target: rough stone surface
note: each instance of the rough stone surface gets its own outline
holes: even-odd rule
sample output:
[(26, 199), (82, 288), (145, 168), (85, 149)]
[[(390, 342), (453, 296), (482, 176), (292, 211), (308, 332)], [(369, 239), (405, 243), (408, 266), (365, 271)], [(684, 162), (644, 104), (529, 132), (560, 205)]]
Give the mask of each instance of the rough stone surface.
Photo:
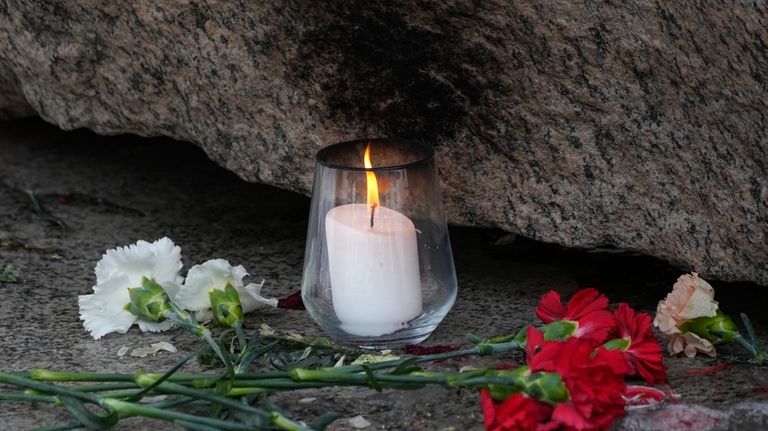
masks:
[(213, 160), (245, 179), (305, 193), (309, 191), (315, 150), (327, 144), (361, 136), (400, 136), (422, 140), (436, 147), (452, 223), (497, 227), (543, 241), (582, 247), (605, 245), (640, 251), (720, 279), (768, 282), (768, 7), (763, 1), (723, 2), (718, 1), (534, 2), (333, 2), (130, 2), (10, 0), (0, 6), (0, 115), (7, 117), (33, 111), (64, 129), (86, 127), (103, 134), (128, 133), (169, 136), (200, 145)]
[[(203, 153), (184, 143), (128, 137), (102, 137), (84, 132), (61, 132), (37, 122), (0, 125), (0, 268), (11, 262), (24, 270), (20, 284), (0, 283), (0, 370), (13, 371), (39, 367), (125, 373), (168, 368), (201, 345), (183, 331), (143, 335), (135, 328), (125, 335), (111, 334), (96, 342), (87, 335), (78, 318), (76, 296), (90, 292), (96, 262), (107, 248), (168, 235), (180, 245), (186, 269), (207, 259), (222, 257), (244, 265), (256, 280), (266, 278), (264, 293), (282, 297), (299, 289), (309, 200), (297, 194), (244, 182), (205, 159)], [(580, 286), (596, 286), (615, 302), (625, 301), (640, 310), (651, 312), (681, 272), (657, 259), (620, 253), (584, 252), (518, 239), (510, 243), (499, 230), (454, 228), (451, 233), (460, 289), (456, 305), (426, 344), (463, 344), (467, 331), (487, 336), (512, 333), (536, 319), (532, 311), (543, 293), (553, 288), (568, 296)], [(633, 410), (614, 429), (632, 431), (690, 431), (765, 430), (768, 423), (768, 372), (744, 362), (739, 349), (723, 347), (719, 358), (668, 358), (669, 392), (675, 396), (661, 408)], [(373, 424), (369, 429), (412, 430), (482, 430), (479, 398), (474, 391), (430, 387), (410, 392), (339, 388), (279, 394), (272, 400), (306, 421), (332, 409), (349, 418), (361, 415)], [(768, 341), (768, 317), (764, 312), (764, 288), (753, 284), (713, 282), (723, 310), (749, 312), (763, 341)], [(48, 406), (1, 402), (0, 429), (23, 430), (67, 420), (65, 412)], [(265, 322), (280, 332), (290, 330), (309, 336), (322, 335), (305, 311), (270, 310), (247, 315), (248, 329)], [(171, 341), (179, 350), (142, 358), (117, 355), (121, 347), (145, 346), (158, 341)], [(28, 193), (32, 192), (48, 212), (67, 224), (65, 231), (35, 214)], [(164, 424), (131, 418), (117, 428), (136, 431), (170, 429)], [(466, 365), (482, 366), (508, 362), (510, 358), (473, 359), (435, 365), (455, 370)], [(691, 375), (689, 371), (725, 362), (733, 365), (713, 375)], [(332, 430), (352, 430), (346, 420), (339, 420)]]

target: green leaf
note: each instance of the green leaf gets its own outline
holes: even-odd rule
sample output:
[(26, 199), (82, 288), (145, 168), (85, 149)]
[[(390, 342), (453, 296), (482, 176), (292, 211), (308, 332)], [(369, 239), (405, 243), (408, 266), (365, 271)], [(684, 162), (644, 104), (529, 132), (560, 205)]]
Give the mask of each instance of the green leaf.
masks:
[(133, 402), (137, 402), (147, 394), (159, 385), (165, 381), (178, 371), (183, 365), (193, 357), (196, 356), (196, 353), (189, 354), (180, 361), (173, 367), (161, 376), (153, 381), (151, 384), (143, 388), (143, 390), (128, 398), (126, 401)]
[(44, 220), (60, 228), (64, 231), (69, 230), (65, 222), (51, 213), (45, 208), (41, 204), (33, 192), (28, 190), (26, 192), (30, 199), (34, 210), (37, 215)]
[(21, 281), (22, 271), (20, 267), (16, 265), (12, 264), (7, 264), (2, 272), (0, 272), (0, 282), (13, 283), (17, 283)]
[(379, 380), (376, 377), (372, 370), (368, 366), (363, 366), (363, 370), (368, 377), (368, 381), (369, 387), (379, 392), (383, 391), (383, 386)]
[(561, 320), (550, 323), (544, 326), (542, 330), (545, 340), (565, 340), (574, 334), (578, 326), (576, 322), (565, 320)]
[(513, 339), (513, 340), (517, 342), (519, 346), (525, 346), (527, 341), (527, 335), (529, 328), (534, 325), (527, 325), (518, 331), (518, 332)]
[(602, 346), (608, 350), (615, 350), (626, 351), (630, 344), (630, 340), (623, 338), (616, 338), (618, 339), (613, 339), (606, 342), (606, 343)]
[(413, 372), (422, 371), (422, 367), (414, 366), (419, 360), (418, 356), (404, 361), (394, 370), (390, 373), (393, 375), (402, 375), (409, 374)]

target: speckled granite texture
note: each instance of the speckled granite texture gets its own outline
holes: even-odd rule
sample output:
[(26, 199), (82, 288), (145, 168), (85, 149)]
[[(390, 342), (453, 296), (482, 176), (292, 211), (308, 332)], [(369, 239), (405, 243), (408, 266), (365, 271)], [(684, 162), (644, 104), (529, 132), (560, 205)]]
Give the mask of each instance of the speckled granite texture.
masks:
[(364, 136), (399, 136), (420, 139), (437, 148), (450, 219), (457, 224), (498, 227), (534, 239), (571, 246), (611, 245), (656, 256), (714, 278), (768, 282), (768, 7), (764, 1), (717, 1), (529, 2), (314, 2), (134, 1), (130, 2), (9, 0), (0, 4), (0, 115), (9, 116), (34, 112), (64, 129), (86, 127), (103, 134), (130, 132), (147, 136), (165, 135), (200, 145), (213, 160), (247, 180), (306, 193), (310, 186), (315, 150), (329, 143)]
[[(23, 268), (21, 284), (0, 283), (0, 369), (5, 371), (42, 367), (120, 372), (167, 368), (200, 345), (184, 332), (111, 334), (98, 341), (91, 340), (78, 319), (76, 296), (90, 291), (95, 263), (106, 249), (168, 234), (181, 246), (185, 267), (219, 256), (244, 265), (256, 279), (266, 278), (264, 293), (283, 297), (300, 287), (309, 199), (300, 195), (242, 181), (206, 159), (202, 152), (187, 144), (166, 140), (98, 136), (85, 132), (61, 132), (38, 121), (0, 125), (0, 266), (11, 262)], [(578, 251), (519, 239), (510, 242), (500, 230), (455, 228), (451, 232), (459, 286), (457, 304), (426, 344), (463, 344), (467, 331), (489, 336), (510, 333), (535, 320), (533, 309), (543, 293), (553, 288), (567, 296), (581, 286), (596, 286), (614, 301), (625, 301), (640, 310), (653, 311), (681, 271), (653, 258), (618, 253)], [(740, 361), (739, 349), (723, 348), (719, 359), (667, 358), (671, 391), (677, 397), (659, 409), (633, 410), (614, 431), (764, 431), (768, 425), (768, 372)], [(272, 399), (306, 421), (332, 409), (349, 418), (361, 414), (373, 424), (368, 430), (481, 430), (480, 401), (475, 391), (431, 388), (408, 392), (337, 388), (281, 394)], [(751, 314), (764, 341), (768, 341), (768, 317), (765, 313), (765, 286), (713, 282), (722, 308), (730, 312), (744, 311)], [(22, 430), (51, 424), (67, 419), (62, 411), (41, 405), (0, 403), (0, 430)], [(311, 337), (322, 334), (304, 311), (272, 310), (248, 314), (247, 325), (251, 329), (263, 322), (280, 331), (292, 330)], [(178, 346), (179, 353), (162, 352), (149, 358), (117, 357), (119, 348), (143, 346), (163, 340)], [(26, 191), (32, 191), (47, 210), (68, 225), (66, 232), (35, 215)], [(150, 431), (170, 429), (163, 424), (133, 418), (120, 425), (119, 430)], [(692, 370), (729, 361), (734, 365), (711, 376), (688, 374)], [(436, 365), (454, 370), (466, 365), (485, 366), (488, 360), (475, 358)], [(334, 425), (333, 430), (351, 430), (345, 418)], [(491, 361), (491, 365), (510, 361), (507, 357)]]

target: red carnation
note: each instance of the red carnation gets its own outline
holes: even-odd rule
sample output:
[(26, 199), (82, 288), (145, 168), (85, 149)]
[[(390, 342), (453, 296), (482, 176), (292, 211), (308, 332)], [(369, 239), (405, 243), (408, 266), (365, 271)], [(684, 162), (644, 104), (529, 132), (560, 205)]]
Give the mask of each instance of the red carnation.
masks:
[(653, 335), (651, 317), (646, 313), (636, 313), (627, 303), (620, 303), (614, 314), (619, 338), (627, 343), (625, 348), (621, 348), (624, 354), (625, 358), (631, 369), (630, 375), (638, 375), (650, 384), (666, 382), (665, 368), (663, 364), (663, 356), (661, 347)]
[(599, 347), (595, 350), (594, 345), (589, 340), (572, 337), (564, 341), (544, 341), (540, 332), (534, 328), (530, 328), (527, 335), (529, 354), (533, 354), (529, 362), (531, 372), (545, 371), (556, 373), (560, 376), (569, 393), (568, 401), (559, 403), (554, 407), (550, 420), (538, 428), (543, 431), (556, 429), (585, 431), (609, 429), (615, 418), (625, 414), (625, 401), (622, 396), (626, 388), (624, 377), (630, 370), (621, 352), (609, 350)]
[(589, 339), (599, 344), (603, 343), (614, 328), (615, 323), (613, 315), (608, 309), (609, 302), (607, 297), (591, 287), (580, 290), (573, 295), (566, 306), (562, 304), (560, 296), (557, 292), (551, 291), (544, 295), (535, 311), (538, 317), (546, 324), (559, 321), (569, 321), (577, 326), (572, 336)]
[(524, 394), (515, 394), (498, 403), (493, 400), (488, 390), (481, 390), (481, 400), (484, 418), (485, 429), (489, 431), (530, 431), (537, 430), (538, 425), (548, 420), (553, 408)]

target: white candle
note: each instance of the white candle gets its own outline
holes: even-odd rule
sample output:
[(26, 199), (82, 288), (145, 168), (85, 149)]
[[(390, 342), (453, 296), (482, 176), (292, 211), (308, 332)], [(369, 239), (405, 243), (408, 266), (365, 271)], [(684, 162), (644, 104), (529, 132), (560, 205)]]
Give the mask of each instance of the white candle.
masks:
[(416, 232), (414, 224), (408, 217), (392, 209), (380, 206), (375, 209), (373, 226), (371, 226), (371, 208), (365, 204), (348, 204), (333, 208), (326, 215), (326, 232), (332, 300), (335, 312), (345, 333), (363, 336), (379, 336), (391, 333), (408, 326), (408, 322), (422, 313), (422, 301)]

